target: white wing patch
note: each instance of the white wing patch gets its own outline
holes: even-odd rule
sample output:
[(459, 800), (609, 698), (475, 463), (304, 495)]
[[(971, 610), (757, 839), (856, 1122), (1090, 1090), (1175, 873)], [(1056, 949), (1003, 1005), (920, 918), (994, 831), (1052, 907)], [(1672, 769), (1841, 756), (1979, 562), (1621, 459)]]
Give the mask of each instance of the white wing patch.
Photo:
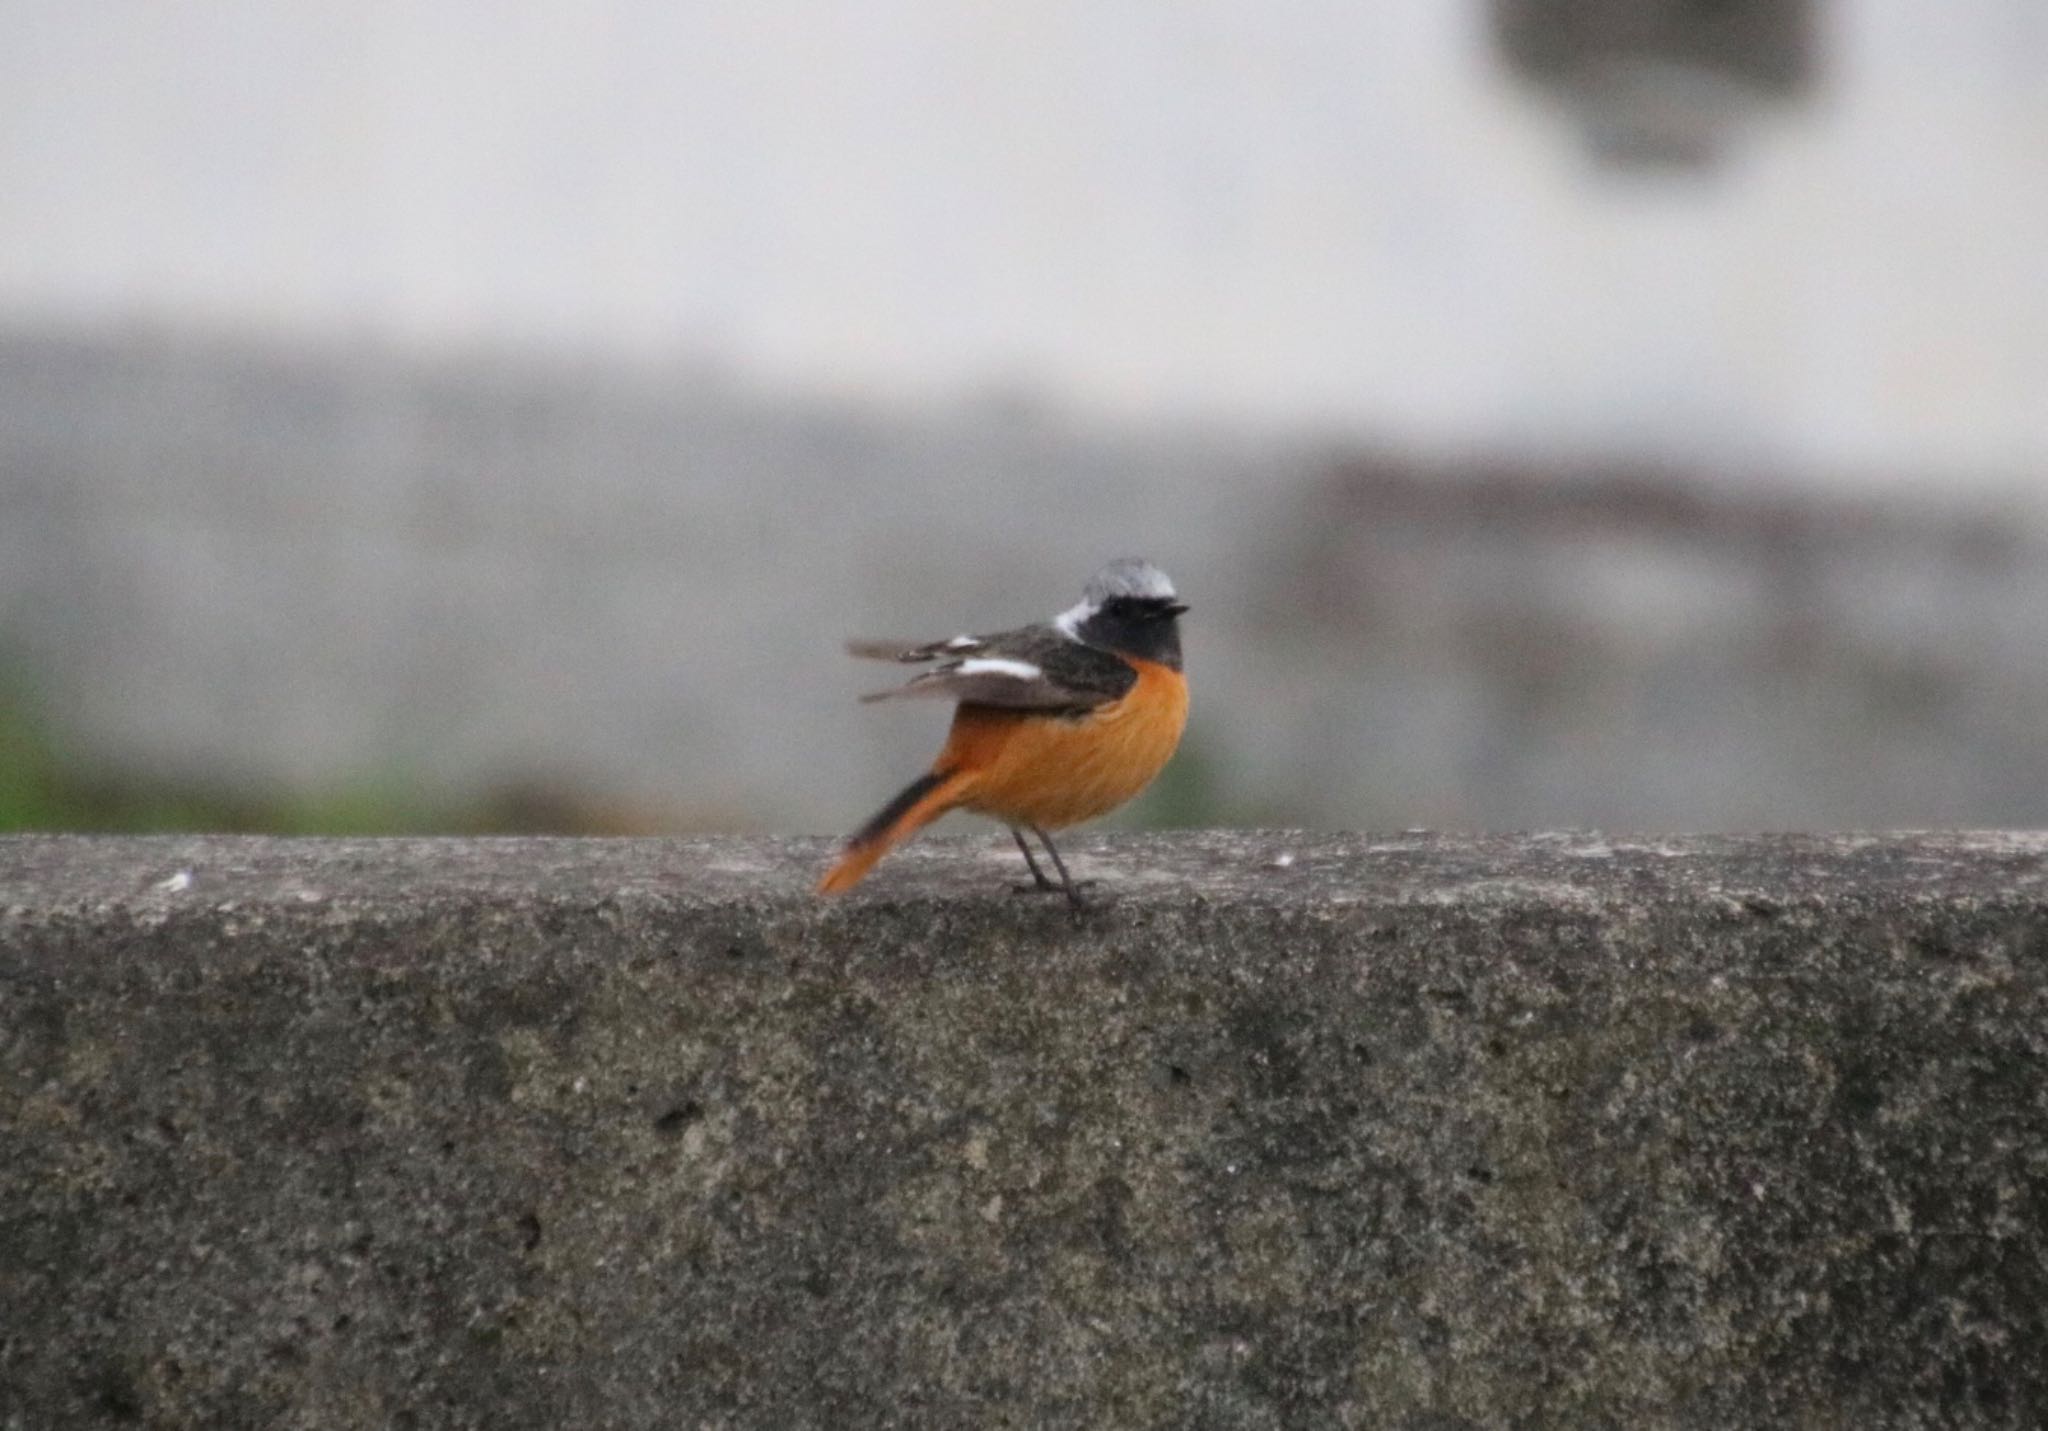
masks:
[(979, 648), (983, 643), (981, 639), (971, 635), (962, 634), (950, 639), (944, 643), (944, 648), (950, 650), (962, 650)]
[(1043, 673), (1039, 667), (1029, 662), (1015, 659), (992, 657), (974, 657), (963, 660), (951, 672), (959, 676), (996, 675), (1027, 681), (1040, 679)]

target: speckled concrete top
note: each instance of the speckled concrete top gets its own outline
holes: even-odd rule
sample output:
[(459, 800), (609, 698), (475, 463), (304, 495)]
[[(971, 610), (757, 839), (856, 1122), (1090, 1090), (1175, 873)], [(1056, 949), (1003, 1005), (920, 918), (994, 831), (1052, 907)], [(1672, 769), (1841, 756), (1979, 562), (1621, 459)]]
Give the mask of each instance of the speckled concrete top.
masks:
[(1001, 837), (920, 840), (841, 900), (809, 892), (832, 847), (814, 839), (524, 840), (0, 839), (0, 1426), (921, 1427), (2024, 1426), (2048, 1413), (2048, 837), (2037, 834), (1663, 838), (1215, 833), (1080, 837), (1065, 845), (1095, 904), (1011, 897), (1021, 861)]

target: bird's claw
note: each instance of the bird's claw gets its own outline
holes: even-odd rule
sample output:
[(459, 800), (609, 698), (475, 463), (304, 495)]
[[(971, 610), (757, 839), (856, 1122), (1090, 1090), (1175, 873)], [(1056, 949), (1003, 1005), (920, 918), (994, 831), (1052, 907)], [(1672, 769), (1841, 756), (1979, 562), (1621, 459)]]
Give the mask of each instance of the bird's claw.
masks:
[(1099, 882), (1094, 879), (1075, 881), (1072, 890), (1050, 880), (1044, 880), (1036, 884), (1014, 884), (1010, 887), (1013, 895), (1065, 894), (1077, 913), (1092, 907), (1094, 902), (1083, 898), (1081, 891), (1094, 887)]

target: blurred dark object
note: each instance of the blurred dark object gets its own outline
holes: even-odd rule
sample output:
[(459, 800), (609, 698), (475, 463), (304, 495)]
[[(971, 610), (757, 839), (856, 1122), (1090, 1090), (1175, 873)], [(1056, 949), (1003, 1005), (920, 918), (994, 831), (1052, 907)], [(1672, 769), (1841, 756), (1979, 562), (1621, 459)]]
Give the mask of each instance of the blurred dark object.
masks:
[(2025, 653), (2048, 641), (2048, 583), (2038, 526), (2004, 506), (1788, 486), (1779, 474), (1694, 471), (1668, 462), (1499, 456), (1430, 460), (1389, 452), (1335, 456), (1260, 569), (1268, 580), (1250, 605), (1275, 681), (1292, 672), (1291, 700), (1265, 712), (1269, 739), (1303, 750), (1296, 767), (1266, 776), (1288, 808), (1365, 810), (1365, 823), (1735, 829), (2037, 824), (2048, 797), (2048, 746), (2041, 740), (2048, 679)]
[(1713, 162), (1723, 150), (1729, 131), (1763, 102), (1797, 99), (1810, 87), (1817, 64), (1812, 0), (1494, 0), (1494, 29), (1510, 67), (1566, 101), (1584, 123), (1587, 142), (1597, 157), (1619, 166), (1699, 167)]

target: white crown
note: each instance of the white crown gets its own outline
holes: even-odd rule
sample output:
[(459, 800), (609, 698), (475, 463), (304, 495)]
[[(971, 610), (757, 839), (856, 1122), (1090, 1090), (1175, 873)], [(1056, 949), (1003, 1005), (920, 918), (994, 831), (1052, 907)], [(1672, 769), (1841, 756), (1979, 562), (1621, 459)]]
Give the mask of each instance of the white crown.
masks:
[(1078, 639), (1078, 629), (1112, 599), (1120, 596), (1173, 601), (1177, 594), (1170, 580), (1163, 571), (1142, 558), (1126, 557), (1109, 562), (1088, 582), (1081, 602), (1055, 618), (1054, 626), (1069, 638)]
[(1171, 581), (1163, 571), (1142, 558), (1125, 557), (1109, 562), (1089, 581), (1084, 591), (1084, 602), (1099, 607), (1118, 596), (1172, 601), (1177, 594)]

